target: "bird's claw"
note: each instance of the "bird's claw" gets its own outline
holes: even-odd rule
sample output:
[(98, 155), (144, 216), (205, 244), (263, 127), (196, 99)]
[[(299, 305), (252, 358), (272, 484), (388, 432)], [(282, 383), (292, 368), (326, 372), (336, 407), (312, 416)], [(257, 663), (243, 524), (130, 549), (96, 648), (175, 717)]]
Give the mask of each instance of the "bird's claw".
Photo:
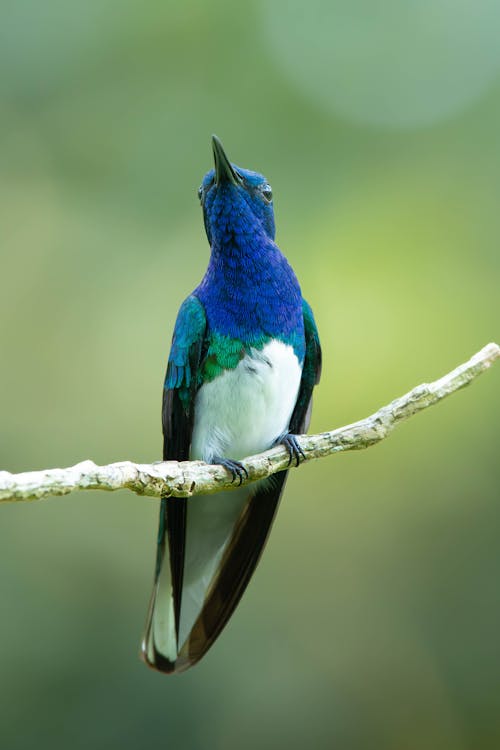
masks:
[(291, 465), (293, 460), (295, 459), (295, 466), (298, 467), (301, 460), (306, 460), (306, 457), (295, 435), (288, 433), (282, 437), (279, 442), (287, 449), (289, 456), (288, 466)]
[(232, 474), (232, 483), (234, 483), (237, 478), (239, 479), (238, 486), (242, 485), (243, 479), (248, 479), (248, 473), (246, 469), (243, 464), (237, 461), (224, 458), (218, 457), (212, 462), (221, 465), (228, 471)]

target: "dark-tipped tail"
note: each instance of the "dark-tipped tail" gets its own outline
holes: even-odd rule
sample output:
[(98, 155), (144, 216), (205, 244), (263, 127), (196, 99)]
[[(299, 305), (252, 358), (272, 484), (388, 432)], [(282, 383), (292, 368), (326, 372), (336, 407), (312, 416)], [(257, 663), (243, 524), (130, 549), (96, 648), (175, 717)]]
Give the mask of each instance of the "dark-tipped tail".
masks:
[(172, 553), (173, 537), (168, 503), (178, 503), (178, 500), (162, 501), (155, 581), (149, 608), (142, 648), (142, 657), (149, 666), (165, 673), (181, 672), (198, 662), (213, 644), (230, 618), (248, 584), (260, 558), (272, 525), (286, 478), (287, 472), (282, 472), (255, 485), (228, 492), (195, 498), (187, 502), (187, 509), (182, 592), (176, 592)]
[(167, 539), (167, 499), (162, 499), (161, 503), (155, 574), (153, 589), (148, 610), (145, 631), (141, 647), (141, 656), (147, 665), (164, 672), (170, 673), (175, 671), (177, 658), (177, 633), (175, 609), (174, 583)]

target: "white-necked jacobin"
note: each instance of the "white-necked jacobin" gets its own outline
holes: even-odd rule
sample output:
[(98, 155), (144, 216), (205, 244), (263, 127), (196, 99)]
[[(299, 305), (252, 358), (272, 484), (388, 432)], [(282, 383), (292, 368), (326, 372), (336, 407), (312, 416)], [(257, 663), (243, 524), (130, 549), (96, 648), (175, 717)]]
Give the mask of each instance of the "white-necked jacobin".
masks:
[[(293, 461), (300, 462), (301, 450), (294, 435), (305, 432), (309, 424), (313, 386), (320, 380), (321, 350), (312, 310), (302, 296), (297, 277), (274, 241), (275, 233), (272, 190), (265, 177), (230, 163), (217, 136), (212, 137), (215, 167), (205, 175), (199, 193), (211, 255), (206, 273), (198, 287), (182, 304), (176, 322), (164, 385), (162, 419), (164, 440), (163, 460), (200, 460), (225, 466), (240, 484), (247, 473), (239, 460), (283, 442)], [(230, 491), (186, 499), (162, 498), (154, 585), (141, 652), (147, 664), (163, 672), (180, 672), (199, 661), (217, 638), (236, 607), (256, 567), (271, 528), (287, 474), (285, 470), (265, 480)]]

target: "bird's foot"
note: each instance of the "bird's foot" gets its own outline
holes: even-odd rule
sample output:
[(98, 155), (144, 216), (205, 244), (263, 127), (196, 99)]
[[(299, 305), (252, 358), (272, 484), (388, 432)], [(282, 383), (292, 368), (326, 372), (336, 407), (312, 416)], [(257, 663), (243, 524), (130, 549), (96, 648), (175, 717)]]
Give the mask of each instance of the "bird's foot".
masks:
[(214, 457), (211, 463), (221, 465), (232, 474), (232, 483), (237, 479), (239, 479), (238, 485), (242, 485), (243, 479), (248, 479), (248, 473), (243, 464), (237, 461), (225, 458), (219, 457)]
[(297, 468), (302, 460), (306, 460), (306, 457), (295, 435), (290, 433), (287, 433), (279, 437), (275, 444), (281, 444), (287, 449), (289, 456), (288, 466), (291, 465), (293, 460), (295, 460), (295, 465)]

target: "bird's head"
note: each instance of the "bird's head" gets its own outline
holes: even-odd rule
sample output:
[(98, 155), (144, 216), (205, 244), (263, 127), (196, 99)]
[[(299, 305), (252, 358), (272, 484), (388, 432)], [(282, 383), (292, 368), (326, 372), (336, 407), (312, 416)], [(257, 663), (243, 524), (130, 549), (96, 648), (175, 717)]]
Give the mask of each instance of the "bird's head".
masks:
[(210, 244), (230, 242), (238, 244), (256, 233), (262, 233), (273, 240), (275, 235), (274, 214), (271, 188), (265, 177), (255, 172), (240, 168), (230, 162), (219, 139), (213, 134), (212, 139), (215, 167), (206, 174), (199, 189), (198, 193), (203, 212), (206, 231)]

